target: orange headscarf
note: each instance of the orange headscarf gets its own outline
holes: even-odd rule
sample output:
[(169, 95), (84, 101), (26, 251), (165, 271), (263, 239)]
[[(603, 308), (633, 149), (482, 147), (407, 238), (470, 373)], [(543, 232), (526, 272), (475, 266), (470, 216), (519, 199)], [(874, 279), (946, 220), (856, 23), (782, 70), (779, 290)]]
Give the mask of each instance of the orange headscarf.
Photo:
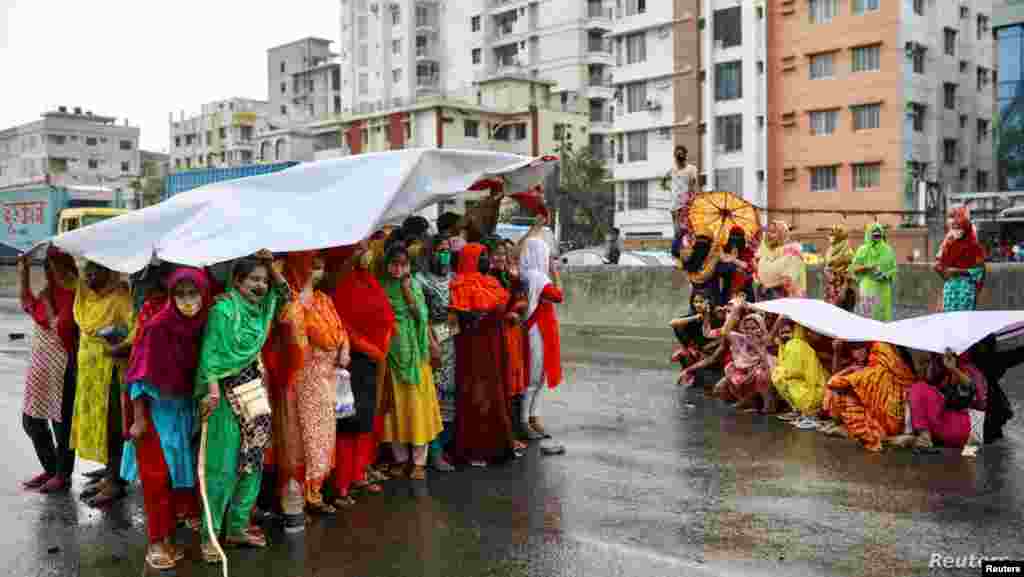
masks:
[(479, 273), (479, 257), (487, 250), (484, 245), (477, 243), (469, 243), (461, 250), (458, 257), (458, 265), (455, 278), (450, 283), (451, 298), (450, 307), (455, 310), (468, 312), (472, 311), (485, 313), (490, 312), (509, 301), (509, 294), (495, 277)]
[(332, 300), (322, 291), (314, 290), (309, 301), (303, 302), (300, 295), (311, 278), (314, 261), (318, 256), (326, 260), (325, 256), (314, 251), (288, 253), (285, 259), (284, 275), (295, 293), (294, 297), (301, 307), (305, 332), (310, 344), (322, 350), (334, 351), (341, 347), (347, 341), (346, 333)]

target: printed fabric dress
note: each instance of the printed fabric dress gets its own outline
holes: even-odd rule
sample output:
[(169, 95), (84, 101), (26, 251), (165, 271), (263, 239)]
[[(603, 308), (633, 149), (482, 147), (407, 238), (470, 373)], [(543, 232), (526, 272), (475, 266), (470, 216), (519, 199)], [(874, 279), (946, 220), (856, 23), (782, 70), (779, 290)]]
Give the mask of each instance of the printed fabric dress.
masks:
[(421, 284), (427, 305), (431, 328), (439, 342), (441, 357), (440, 366), (434, 368), (433, 373), (442, 421), (446, 423), (455, 422), (456, 394), (455, 371), (456, 365), (455, 340), (449, 327), (450, 287), (451, 278), (447, 275), (442, 277), (427, 273), (418, 273), (417, 278)]

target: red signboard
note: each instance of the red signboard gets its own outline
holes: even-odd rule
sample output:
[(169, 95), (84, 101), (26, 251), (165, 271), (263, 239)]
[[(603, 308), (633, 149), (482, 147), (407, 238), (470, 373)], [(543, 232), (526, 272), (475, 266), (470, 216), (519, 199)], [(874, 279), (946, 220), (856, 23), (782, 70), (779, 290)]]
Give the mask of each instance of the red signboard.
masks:
[(3, 204), (3, 216), (4, 222), (7, 226), (9, 235), (15, 235), (17, 225), (40, 225), (45, 224), (45, 211), (47, 204), (45, 201), (29, 201), (25, 202), (9, 202)]

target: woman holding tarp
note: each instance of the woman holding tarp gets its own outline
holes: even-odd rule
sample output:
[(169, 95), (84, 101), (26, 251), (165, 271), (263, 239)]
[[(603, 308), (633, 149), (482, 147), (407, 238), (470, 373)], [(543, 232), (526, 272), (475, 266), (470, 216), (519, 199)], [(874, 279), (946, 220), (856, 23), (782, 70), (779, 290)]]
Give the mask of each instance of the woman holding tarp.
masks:
[(235, 262), (232, 273), (232, 286), (212, 308), (201, 346), (194, 396), (199, 402), (205, 429), (200, 471), (203, 478), (208, 507), (203, 519), (203, 556), (208, 562), (219, 563), (220, 557), (209, 535), (219, 535), (226, 518), (227, 543), (255, 547), (266, 547), (266, 536), (249, 527), (250, 514), (260, 491), (264, 451), (270, 440), (271, 430), (270, 409), (259, 359), (270, 329), (282, 306), (290, 297), (286, 281), (269, 251), (262, 251), (254, 257)]
[(775, 221), (768, 226), (764, 240), (759, 249), (757, 265), (757, 297), (759, 301), (781, 298), (800, 298), (805, 296), (807, 288), (806, 267), (800, 244), (792, 241), (789, 225), (782, 221)]
[(894, 251), (888, 242), (885, 227), (881, 224), (876, 222), (866, 227), (864, 242), (858, 249), (851, 265), (850, 271), (858, 283), (858, 295), (856, 307), (856, 314), (879, 321), (887, 322), (893, 319), (892, 301), (894, 284), (897, 271), (896, 257)]
[(985, 276), (985, 251), (977, 239), (975, 230), (966, 207), (957, 207), (951, 213), (949, 219), (949, 231), (941, 246), (936, 259), (935, 270), (944, 280), (942, 306), (943, 312), (973, 310), (977, 309), (978, 295), (982, 287)]

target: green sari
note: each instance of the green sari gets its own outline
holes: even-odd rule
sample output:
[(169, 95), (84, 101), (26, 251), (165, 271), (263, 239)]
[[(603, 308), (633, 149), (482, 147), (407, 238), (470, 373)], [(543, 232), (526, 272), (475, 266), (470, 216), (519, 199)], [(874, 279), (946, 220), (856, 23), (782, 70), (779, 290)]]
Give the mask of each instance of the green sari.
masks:
[(425, 296), (419, 281), (414, 278), (411, 282), (411, 287), (416, 309), (416, 314), (423, 322), (417, 322), (412, 310), (406, 302), (400, 280), (385, 277), (381, 282), (394, 311), (396, 330), (387, 356), (388, 364), (396, 384), (419, 385), (422, 379), (421, 371), (423, 363), (430, 359), (429, 338), (428, 309)]
[[(897, 266), (895, 253), (887, 241), (887, 236), (884, 228), (879, 222), (866, 227), (864, 244), (858, 248), (851, 265), (851, 272), (856, 271), (858, 267), (866, 267), (870, 270), (852, 274), (859, 284), (859, 291), (856, 314), (879, 321), (887, 322), (893, 319), (892, 303), (894, 282), (897, 270)], [(872, 235), (880, 230), (882, 238), (876, 241), (872, 239)]]

